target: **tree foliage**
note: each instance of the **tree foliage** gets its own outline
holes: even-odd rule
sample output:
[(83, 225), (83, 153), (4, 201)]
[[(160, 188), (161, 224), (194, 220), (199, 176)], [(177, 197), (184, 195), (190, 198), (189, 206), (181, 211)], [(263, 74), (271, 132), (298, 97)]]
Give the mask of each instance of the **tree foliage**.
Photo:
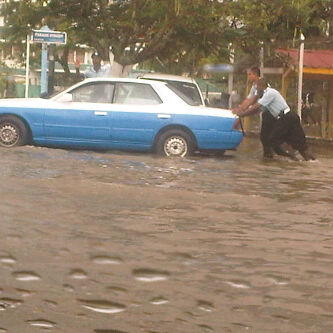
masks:
[(317, 48), (328, 47), (332, 46), (331, 38), (329, 38), (329, 26), (333, 24), (332, 17), (332, 2), (329, 0), (240, 0), (231, 3), (233, 16), (232, 21), (235, 29), (241, 25), (245, 34), (236, 43), (245, 53), (258, 55), (261, 41), (267, 48), (286, 47), (297, 47), (301, 32), (309, 42), (318, 41)]
[(295, 46), (301, 32), (310, 41), (321, 41), (320, 45), (328, 48), (332, 46), (331, 40), (333, 23), (332, 5), (330, 0), (171, 0), (129, 0), (125, 1), (91, 0), (27, 0), (21, 1), (7, 0), (3, 6), (2, 13), (5, 18), (6, 28), (3, 34), (7, 42), (22, 47), (21, 42), (32, 29), (37, 29), (46, 24), (55, 30), (68, 32), (68, 43), (57, 60), (68, 70), (67, 57), (69, 50), (83, 44), (98, 50), (102, 54), (104, 59), (108, 59), (110, 48), (114, 56), (114, 60), (123, 66), (151, 62), (167, 71), (186, 71), (192, 73), (198, 70), (203, 59), (229, 62), (229, 44), (231, 43), (237, 54), (246, 54), (256, 58), (262, 42), (269, 53), (273, 53), (273, 48)]

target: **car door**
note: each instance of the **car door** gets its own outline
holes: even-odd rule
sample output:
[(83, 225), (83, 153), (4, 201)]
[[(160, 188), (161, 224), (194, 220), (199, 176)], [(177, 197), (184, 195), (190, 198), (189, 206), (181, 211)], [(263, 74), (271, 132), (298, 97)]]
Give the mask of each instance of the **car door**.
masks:
[(165, 108), (160, 97), (150, 84), (131, 82), (118, 82), (116, 85), (110, 121), (111, 121), (111, 133), (112, 147), (120, 149), (136, 149), (147, 150), (151, 148), (156, 133), (159, 129), (172, 121), (172, 115), (164, 112)]
[(114, 90), (114, 84), (111, 82), (92, 82), (80, 86), (69, 92), (72, 97), (70, 102), (66, 102), (58, 101), (55, 108), (46, 110), (44, 117), (44, 131), (46, 139), (55, 143), (85, 144), (94, 145), (107, 145), (110, 141), (110, 123), (109, 112)]

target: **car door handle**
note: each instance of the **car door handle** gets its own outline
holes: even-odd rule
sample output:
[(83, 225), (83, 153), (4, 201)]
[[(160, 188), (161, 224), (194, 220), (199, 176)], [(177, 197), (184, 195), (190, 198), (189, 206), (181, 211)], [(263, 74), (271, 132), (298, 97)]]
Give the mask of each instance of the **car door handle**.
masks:
[(171, 115), (169, 114), (158, 114), (158, 118), (163, 119), (167, 119), (171, 118)]
[(107, 112), (105, 111), (96, 111), (95, 110), (94, 115), (99, 116), (106, 116), (107, 114)]

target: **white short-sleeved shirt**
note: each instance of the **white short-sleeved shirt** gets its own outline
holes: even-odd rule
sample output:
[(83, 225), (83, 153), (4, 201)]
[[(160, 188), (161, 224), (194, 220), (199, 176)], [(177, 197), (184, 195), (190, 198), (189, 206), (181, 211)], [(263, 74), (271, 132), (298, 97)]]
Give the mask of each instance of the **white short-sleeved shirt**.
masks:
[(279, 92), (273, 88), (267, 87), (265, 90), (263, 95), (258, 101), (259, 104), (264, 107), (276, 118), (279, 116), (280, 112), (288, 108), (289, 107), (285, 100)]
[(251, 88), (247, 98), (249, 98), (249, 99), (253, 97), (257, 94), (257, 85), (255, 84), (253, 84)]
[(106, 77), (110, 76), (110, 72), (111, 68), (110, 64), (106, 64), (108, 65), (101, 66), (101, 68), (96, 72), (94, 68), (92, 66), (84, 72), (85, 79), (86, 78), (105, 77)]

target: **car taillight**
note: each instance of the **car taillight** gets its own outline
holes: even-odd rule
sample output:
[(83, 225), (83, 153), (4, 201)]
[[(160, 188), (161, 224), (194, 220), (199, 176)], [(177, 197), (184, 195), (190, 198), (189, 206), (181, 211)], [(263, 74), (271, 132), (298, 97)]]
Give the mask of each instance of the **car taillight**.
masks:
[(241, 122), (240, 118), (236, 118), (234, 123), (233, 126), (233, 130), (241, 130)]

